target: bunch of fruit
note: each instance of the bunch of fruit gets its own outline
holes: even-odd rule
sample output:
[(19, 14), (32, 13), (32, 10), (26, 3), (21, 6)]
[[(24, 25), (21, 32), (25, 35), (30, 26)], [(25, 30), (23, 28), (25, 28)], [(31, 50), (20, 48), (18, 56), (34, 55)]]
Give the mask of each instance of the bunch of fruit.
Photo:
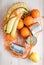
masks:
[[(18, 25), (18, 23), (20, 19), (23, 14), (24, 11), (27, 12), (24, 8), (19, 8), (19, 9), (17, 9), (14, 11), (15, 12), (14, 16), (12, 15), (10, 16), (11, 18), (7, 19), (5, 22), (7, 23), (5, 24), (4, 29), (7, 34), (10, 34), (12, 37), (14, 37)], [(23, 10), (20, 12), (20, 10)], [(7, 20), (8, 20), (8, 21)], [(22, 22), (21, 23), (22, 23)], [(22, 25), (23, 25), (23, 24)]]
[[(30, 15), (24, 18), (24, 20), (21, 19), (21, 17), (23, 14), (24, 11), (27, 13), (29, 12), (24, 9), (24, 8), (20, 8), (16, 10), (16, 12), (14, 11), (15, 14), (14, 14), (14, 17), (13, 14), (10, 16), (11, 18), (10, 17), (8, 21), (6, 20), (7, 21), (6, 24), (5, 23), (4, 29), (7, 34), (10, 34), (11, 36), (14, 37), (16, 31), (16, 29), (20, 30), (21, 34), (23, 37), (27, 37), (32, 34), (31, 33), (30, 30), (27, 27), (28, 27), (33, 24), (34, 22), (33, 18), (36, 18), (40, 16), (40, 13), (38, 9), (33, 9), (31, 12), (31, 13), (30, 13), (31, 15)], [(22, 10), (22, 12), (19, 11)], [(17, 14), (17, 16), (15, 16)], [(20, 13), (17, 12), (20, 12)], [(21, 14), (20, 14), (21, 13)]]
[[(31, 10), (31, 12), (29, 12), (29, 8), (26, 5), (24, 5), (24, 3), (21, 3), (19, 4), (19, 3), (16, 3), (15, 5), (13, 4), (13, 6), (9, 8), (9, 10), (7, 11), (7, 14), (5, 15), (4, 21), (5, 21), (4, 30), (5, 32), (7, 34), (6, 37), (7, 37), (7, 40), (9, 38), (10, 41), (12, 41), (10, 39), (13, 39), (15, 36), (17, 32), (16, 31), (18, 30), (23, 38), (27, 39), (28, 37), (32, 35), (33, 36), (37, 32), (41, 30), (40, 26), (38, 22), (35, 23), (34, 21), (34, 18), (37, 18), (40, 17), (40, 13), (38, 9), (33, 9), (33, 10)], [(36, 62), (39, 60), (39, 58), (37, 53), (33, 53), (29, 57), (33, 61)], [(23, 15), (25, 15), (26, 14), (26, 16), (24, 17), (24, 19), (22, 19)], [(33, 41), (34, 41), (34, 38)], [(30, 14), (29, 13), (30, 13)], [(28, 15), (29, 14), (29, 15)], [(8, 36), (9, 35), (9, 36)], [(34, 58), (35, 57), (35, 58)]]

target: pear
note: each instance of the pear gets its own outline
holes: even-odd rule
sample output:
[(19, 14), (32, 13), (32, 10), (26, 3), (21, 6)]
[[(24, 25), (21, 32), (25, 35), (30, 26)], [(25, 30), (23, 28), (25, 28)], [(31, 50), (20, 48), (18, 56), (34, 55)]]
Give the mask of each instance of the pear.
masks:
[(6, 33), (11, 33), (14, 23), (16, 19), (16, 17), (12, 18), (8, 21)]
[(19, 22), (19, 18), (17, 18), (14, 23), (13, 28), (11, 34), (12, 37), (14, 37), (16, 32), (17, 27)]

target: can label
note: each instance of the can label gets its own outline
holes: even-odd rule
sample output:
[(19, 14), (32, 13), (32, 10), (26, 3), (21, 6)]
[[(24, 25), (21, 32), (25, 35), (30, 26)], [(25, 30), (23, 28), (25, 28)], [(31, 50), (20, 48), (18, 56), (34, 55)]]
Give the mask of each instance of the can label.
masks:
[(38, 22), (33, 25), (28, 28), (31, 30), (31, 31), (33, 35), (39, 32), (40, 30), (41, 32), (41, 27), (39, 23)]
[(35, 45), (37, 42), (37, 38), (34, 36), (33, 35), (29, 36), (26, 40), (27, 44), (31, 44)]
[(25, 49), (25, 48), (17, 45), (13, 43), (10, 45), (10, 48), (11, 50), (21, 54), (23, 54), (23, 53)]

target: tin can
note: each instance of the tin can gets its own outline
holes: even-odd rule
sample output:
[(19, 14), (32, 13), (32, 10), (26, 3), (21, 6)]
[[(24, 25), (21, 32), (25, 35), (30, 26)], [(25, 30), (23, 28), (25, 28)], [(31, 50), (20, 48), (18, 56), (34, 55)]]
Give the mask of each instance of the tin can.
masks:
[(15, 52), (22, 54), (23, 54), (23, 53), (25, 49), (25, 48), (17, 45), (13, 43), (10, 44), (10, 49)]
[(37, 38), (34, 36), (33, 35), (29, 36), (26, 40), (27, 44), (30, 44), (35, 45), (37, 42)]
[(39, 23), (37, 22), (35, 23), (29, 27), (29, 28), (33, 35), (41, 31), (41, 27)]

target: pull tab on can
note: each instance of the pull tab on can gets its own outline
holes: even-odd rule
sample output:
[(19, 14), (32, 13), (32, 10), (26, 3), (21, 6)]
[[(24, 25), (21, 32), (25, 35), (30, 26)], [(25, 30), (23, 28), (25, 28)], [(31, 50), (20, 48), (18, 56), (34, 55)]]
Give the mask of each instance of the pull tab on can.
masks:
[(11, 44), (10, 45), (10, 49), (15, 52), (22, 54), (23, 54), (23, 53), (25, 49), (25, 48), (17, 45), (13, 43)]

